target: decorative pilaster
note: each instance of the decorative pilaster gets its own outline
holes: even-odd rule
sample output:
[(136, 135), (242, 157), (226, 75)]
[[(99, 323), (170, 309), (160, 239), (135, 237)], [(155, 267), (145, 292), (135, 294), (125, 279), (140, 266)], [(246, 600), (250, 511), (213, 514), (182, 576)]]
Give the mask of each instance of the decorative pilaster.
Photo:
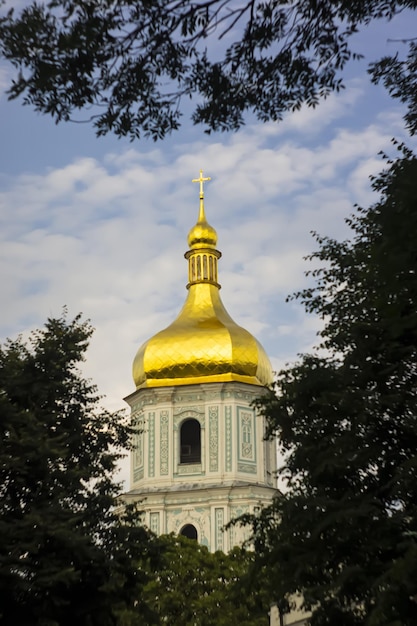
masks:
[(218, 454), (219, 450), (218, 439), (218, 406), (209, 406), (209, 471), (214, 472), (218, 471)]
[(160, 412), (160, 476), (168, 475), (168, 468), (169, 446), (169, 414), (167, 410), (165, 410)]

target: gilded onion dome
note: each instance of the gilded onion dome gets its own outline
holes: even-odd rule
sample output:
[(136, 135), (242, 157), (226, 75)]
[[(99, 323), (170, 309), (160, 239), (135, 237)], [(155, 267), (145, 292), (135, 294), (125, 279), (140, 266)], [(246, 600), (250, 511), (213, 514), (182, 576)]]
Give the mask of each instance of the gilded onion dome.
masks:
[(185, 254), (189, 267), (188, 295), (181, 311), (175, 321), (165, 329), (159, 332), (140, 347), (133, 362), (133, 377), (137, 388), (217, 382), (236, 381), (258, 385), (268, 385), (272, 380), (272, 370), (270, 362), (262, 346), (249, 332), (236, 324), (227, 312), (220, 298), (220, 286), (217, 281), (217, 262), (222, 254), (216, 249), (217, 233), (207, 222), (204, 207), (204, 192), (203, 183), (211, 178), (204, 178), (200, 170), (200, 177), (192, 182), (200, 182), (200, 207), (198, 221), (188, 235), (189, 250)]

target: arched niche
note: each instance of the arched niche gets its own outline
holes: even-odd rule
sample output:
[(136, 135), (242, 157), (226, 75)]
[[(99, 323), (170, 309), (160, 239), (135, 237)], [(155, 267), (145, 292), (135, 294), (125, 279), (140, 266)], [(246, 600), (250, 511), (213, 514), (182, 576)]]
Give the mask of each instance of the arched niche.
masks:
[(198, 540), (198, 535), (197, 530), (194, 525), (190, 524), (186, 524), (180, 531), (180, 535), (196, 541)]
[(191, 418), (186, 420), (181, 424), (180, 431), (180, 464), (185, 464), (189, 463), (192, 464), (201, 463), (201, 427), (198, 420)]

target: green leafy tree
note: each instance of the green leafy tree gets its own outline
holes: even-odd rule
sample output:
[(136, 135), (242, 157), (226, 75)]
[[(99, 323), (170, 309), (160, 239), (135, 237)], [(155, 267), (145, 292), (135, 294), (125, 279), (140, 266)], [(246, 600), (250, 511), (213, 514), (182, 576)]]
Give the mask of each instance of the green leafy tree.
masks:
[(7, 626), (75, 626), (111, 626), (143, 623), (146, 607), (140, 593), (149, 576), (144, 573), (159, 554), (154, 540), (138, 523), (138, 513), (133, 509), (116, 510), (114, 504), (121, 487), (114, 480), (115, 465), (129, 443), (130, 431), (121, 413), (108, 413), (98, 407), (99, 399), (95, 386), (81, 376), (78, 366), (83, 360), (92, 332), (91, 326), (78, 317), (68, 322), (65, 311), (60, 318), (48, 320), (43, 329), (33, 332), (26, 343), (21, 337), (14, 341), (8, 340), (0, 349), (0, 624)]
[(260, 579), (252, 580), (248, 578), (249, 566), (254, 559), (254, 554), (241, 548), (236, 548), (226, 555), (222, 552), (210, 553), (206, 547), (184, 537), (168, 535), (161, 538), (163, 546), (163, 561), (152, 579), (144, 589), (144, 599), (154, 611), (157, 618), (152, 624), (169, 624), (178, 626), (226, 626), (237, 624), (244, 626), (268, 626), (268, 608)]
[(393, 56), (386, 56), (378, 62), (371, 64), (369, 70), (372, 80), (375, 84), (382, 82), (392, 97), (398, 99), (403, 103), (407, 105), (407, 110), (404, 117), (407, 127), (411, 134), (417, 133), (417, 38), (413, 38), (415, 39), (402, 41), (403, 44), (409, 44), (409, 50), (406, 59), (397, 54)]
[(274, 394), (258, 403), (267, 419), (270, 431), (277, 434), (286, 460), (280, 476), (287, 481), (287, 490), (253, 522), (258, 563), (269, 568), (270, 592), (283, 610), (293, 594), (302, 594), (305, 608), (314, 611), (310, 622), (315, 626), (415, 626), (417, 618), (417, 250), (415, 239), (417, 231), (417, 157), (400, 145), (401, 153), (373, 183), (373, 188), (380, 193), (380, 200), (368, 209), (359, 209), (348, 221), (352, 234), (351, 240), (341, 242), (316, 235), (320, 248), (309, 258), (320, 264), (312, 271), (314, 285), (296, 294), (309, 312), (317, 314), (324, 320), (319, 351), (302, 356), (298, 363), (280, 373)]
[(89, 111), (99, 136), (112, 131), (119, 136), (161, 138), (179, 127), (182, 111), (190, 111), (186, 101), (195, 96), (197, 103), (192, 114), (192, 122), (205, 125), (206, 131), (237, 129), (244, 123), (245, 113), (252, 112), (262, 121), (281, 119), (284, 112), (297, 109), (304, 103), (314, 107), (321, 98), (342, 87), (342, 71), (349, 59), (356, 56), (350, 45), (351, 37), (359, 28), (377, 19), (388, 19), (405, 8), (416, 9), (417, 0), (248, 0), (242, 3), (231, 0), (209, 0), (194, 2), (183, 0), (54, 0), (30, 3), (18, 13), (13, 12), (13, 1), (3, 0), (4, 6), (0, 19), (0, 55), (12, 62), (18, 70), (9, 92), (11, 98), (23, 96), (23, 102), (34, 106), (36, 110), (51, 115), (57, 122), (71, 119), (80, 109)]

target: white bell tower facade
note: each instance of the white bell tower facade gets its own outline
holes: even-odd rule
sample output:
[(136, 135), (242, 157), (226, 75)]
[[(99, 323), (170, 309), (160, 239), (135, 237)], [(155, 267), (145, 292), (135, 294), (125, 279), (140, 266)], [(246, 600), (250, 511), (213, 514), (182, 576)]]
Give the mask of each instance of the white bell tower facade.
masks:
[(124, 495), (125, 501), (140, 501), (144, 512), (144, 522), (155, 534), (176, 533), (195, 539), (212, 551), (221, 550), (225, 552), (245, 541), (247, 531), (237, 525), (225, 530), (227, 522), (245, 513), (252, 513), (270, 502), (276, 492), (276, 442), (264, 440), (265, 423), (252, 403), (262, 395), (269, 392), (266, 387), (272, 380), (271, 364), (262, 347), (250, 333), (236, 324), (229, 316), (220, 298), (217, 277), (217, 262), (222, 254), (216, 249), (217, 233), (207, 222), (204, 209), (204, 182), (209, 179), (201, 176), (194, 181), (200, 183), (200, 211), (197, 223), (188, 235), (189, 250), (185, 255), (189, 265), (188, 296), (175, 322), (140, 346), (134, 361), (133, 372), (136, 390), (126, 398), (136, 430), (134, 449), (131, 455), (131, 483), (129, 492)]

